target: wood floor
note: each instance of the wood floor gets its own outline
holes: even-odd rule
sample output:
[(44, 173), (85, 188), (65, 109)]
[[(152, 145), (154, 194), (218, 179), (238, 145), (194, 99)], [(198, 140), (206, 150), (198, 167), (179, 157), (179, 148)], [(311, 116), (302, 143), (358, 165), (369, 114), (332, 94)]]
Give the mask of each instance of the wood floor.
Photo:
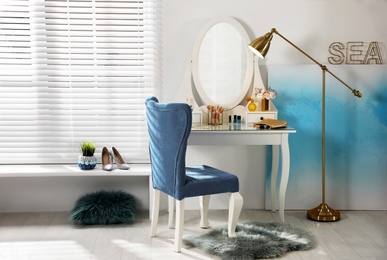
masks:
[[(73, 260), (96, 259), (100, 260), (147, 259), (165, 259), (169, 260), (178, 259), (219, 259), (200, 250), (183, 247), (181, 254), (173, 253), (173, 242), (174, 230), (167, 227), (167, 213), (161, 213), (158, 229), (158, 237), (150, 239), (150, 223), (147, 212), (139, 213), (135, 223), (131, 225), (92, 226), (84, 227), (76, 227), (68, 223), (68, 212), (49, 212), (45, 213), (0, 213), (0, 260), (14, 259), (19, 260), (43, 260), (69, 259)], [(323, 223), (307, 220), (305, 211), (285, 211), (286, 221), (309, 231), (317, 238), (318, 246), (314, 249), (309, 251), (288, 253), (283, 259), (348, 259), (387, 260), (387, 211), (342, 211), (342, 220), (335, 222)], [(269, 211), (243, 210), (239, 221), (256, 220), (262, 222), (268, 222), (279, 221), (278, 213), (273, 213)], [(207, 232), (198, 227), (199, 211), (186, 211), (184, 235)], [(209, 213), (210, 225), (214, 226), (226, 223), (227, 211), (216, 210)]]

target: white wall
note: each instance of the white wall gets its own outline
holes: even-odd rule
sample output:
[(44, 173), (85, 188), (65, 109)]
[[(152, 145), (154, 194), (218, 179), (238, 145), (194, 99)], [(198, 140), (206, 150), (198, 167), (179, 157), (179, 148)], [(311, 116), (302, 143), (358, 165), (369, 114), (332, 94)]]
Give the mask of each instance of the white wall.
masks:
[(70, 211), (78, 198), (86, 193), (95, 192), (101, 190), (123, 190), (128, 192), (136, 197), (138, 209), (144, 209), (148, 208), (149, 195), (148, 194), (148, 177), (121, 177), (117, 176), (113, 177), (73, 177), (40, 177), (22, 178), (18, 177), (12, 178), (0, 178), (0, 212), (35, 212), (52, 211)]
[[(362, 41), (372, 40), (384, 43), (384, 51), (387, 40), (386, 20), (387, 0), (278, 0), (162, 0), (162, 41), (161, 46), (163, 63), (162, 72), (162, 93), (161, 101), (166, 102), (173, 101), (179, 91), (184, 85), (184, 77), (196, 37), (203, 25), (212, 18), (222, 16), (230, 16), (238, 20), (245, 28), (252, 39), (264, 34), (274, 27), (280, 32), (321, 62), (326, 63), (329, 44), (336, 41)], [(0, 211), (16, 211), (35, 210), (39, 211), (58, 210), (70, 210), (76, 199), (83, 193), (104, 188), (122, 188), (139, 198), (141, 208), (147, 208), (148, 193), (147, 195), (148, 183), (143, 179), (104, 178), (92, 180), (88, 178), (39, 178), (20, 180), (16, 178), (0, 179)], [(241, 193), (245, 200), (245, 208), (264, 208), (265, 197), (266, 147), (238, 146), (209, 146), (207, 147), (192, 147), (188, 149), (188, 164), (204, 163), (223, 168), (237, 174), (240, 179)], [(265, 60), (266, 65), (275, 65), (310, 64), (309, 60), (295, 51), (291, 46), (278, 38), (272, 41), (271, 51)], [(286, 208), (310, 209), (320, 198), (320, 192), (305, 197), (298, 190), (298, 195), (290, 193), (286, 200)], [(214, 208), (227, 208), (227, 202), (224, 196), (220, 195), (215, 197), (210, 206)], [(362, 194), (361, 204), (352, 203), (349, 207), (366, 209), (370, 203), (366, 194)], [(304, 189), (301, 181), (297, 185), (291, 186), (288, 190)], [(186, 204), (188, 208), (196, 208), (198, 204), (196, 200)], [(339, 204), (340, 209), (348, 208), (347, 204)], [(291, 172), (291, 176), (297, 177), (298, 172)], [(379, 209), (385, 209), (386, 205), (379, 205)], [(318, 188), (319, 178), (317, 175), (317, 183)], [(293, 185), (290, 179), (289, 185)]]
[[(387, 1), (373, 0), (364, 1), (360, 0), (275, 0), (271, 1), (255, 0), (226, 1), (222, 0), (198, 0), (194, 1), (178, 0), (163, 0), (163, 7), (163, 77), (162, 81), (163, 91), (162, 101), (173, 101), (180, 89), (187, 87), (187, 63), (190, 59), (196, 37), (204, 24), (213, 17), (230, 16), (242, 23), (252, 40), (274, 28), (320, 62), (329, 65), (327, 59), (330, 55), (328, 51), (329, 45), (334, 42), (364, 41), (365, 42), (376, 41), (380, 44), (385, 62), (387, 58), (386, 52), (387, 32), (385, 25), (387, 21), (385, 13), (387, 9)], [(264, 156), (266, 148), (238, 146), (222, 148), (210, 146), (190, 148), (188, 163), (201, 162), (201, 158), (208, 160), (210, 164), (232, 171), (240, 177), (242, 194), (245, 199), (245, 208), (264, 208), (264, 194), (262, 190), (266, 172)], [(384, 173), (378, 170), (386, 167), (386, 163), (379, 160), (381, 164), (376, 166), (372, 178), (379, 181), (380, 185), (362, 190), (357, 188), (364, 178), (358, 177), (359, 173), (349, 172), (339, 180), (328, 178), (339, 173), (327, 173), (327, 198), (330, 205), (338, 209), (387, 209), (387, 203), (383, 199), (387, 195), (383, 188), (387, 181)], [(321, 200), (321, 184), (320, 155), (317, 159), (312, 171), (304, 170), (300, 167), (291, 169), (286, 204), (287, 209), (309, 209), (318, 205)], [(310, 65), (315, 66), (311, 61), (287, 43), (275, 35), (272, 41), (270, 52), (264, 61), (260, 61), (261, 67), (270, 72), (278, 72), (278, 66)], [(378, 87), (365, 83), (366, 75), (359, 76), (372, 66), (358, 65), (347, 66), (343, 65), (331, 69), (346, 72), (341, 73), (349, 84), (362, 91), (367, 96), (360, 101), (355, 100), (350, 92), (344, 93), (344, 100), (340, 99), (338, 103), (345, 106), (347, 102), (358, 102), (357, 105), (363, 106), (365, 101), (377, 104), (377, 100), (370, 100), (366, 97), (375, 96)], [(283, 110), (279, 110), (279, 117), (287, 109), (286, 99), (281, 97), (274, 101), (277, 107), (282, 106)], [(321, 91), (321, 73), (316, 67), (316, 79), (312, 83), (317, 85), (316, 92)], [(281, 82), (280, 72), (263, 76), (269, 78), (275, 74), (275, 81), (285, 86), (286, 78)], [(301, 69), (294, 84), (312, 84), (308, 81), (302, 82), (303, 73)], [(290, 158), (299, 165), (303, 162), (298, 152)], [(298, 138), (307, 143), (308, 139), (302, 139), (304, 121), (301, 125)], [(378, 134), (385, 137), (386, 127), (382, 125), (375, 125), (381, 127)], [(340, 162), (356, 169), (356, 161)], [(282, 90), (280, 85), (276, 85), (277, 91), (287, 94), (290, 90)], [(343, 116), (358, 121), (355, 113)], [(222, 200), (215, 200), (213, 206), (224, 204)], [(364, 153), (364, 151), (358, 150), (352, 153)], [(314, 132), (318, 138), (319, 132)], [(302, 113), (298, 116), (302, 119)], [(352, 142), (357, 140), (347, 140)]]
[[(163, 27), (162, 32), (163, 38), (162, 42), (163, 58), (163, 98), (167, 101), (172, 100), (181, 86), (186, 66), (186, 62), (190, 57), (196, 37), (203, 25), (212, 18), (222, 16), (230, 16), (236, 19), (244, 26), (250, 37), (254, 39), (275, 28), (281, 33), (319, 61), (323, 63), (327, 63), (328, 47), (332, 42), (362, 41), (371, 40), (386, 43), (387, 33), (385, 27), (387, 20), (385, 13), (387, 9), (387, 1), (381, 0), (283, 0), (266, 1), (262, 0), (213, 0), (209, 1), (203, 0), (190, 1), (186, 0), (163, 0)], [(266, 59), (266, 64), (294, 64), (311, 63), (307, 58), (296, 51), (284, 41), (277, 38), (272, 41), (271, 50)]]

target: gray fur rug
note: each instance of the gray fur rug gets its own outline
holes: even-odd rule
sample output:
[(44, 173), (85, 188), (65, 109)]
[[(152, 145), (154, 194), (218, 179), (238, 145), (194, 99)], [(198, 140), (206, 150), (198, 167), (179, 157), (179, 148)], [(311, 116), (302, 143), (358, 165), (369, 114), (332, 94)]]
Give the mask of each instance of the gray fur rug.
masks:
[(243, 260), (265, 258), (272, 258), (279, 257), (290, 251), (303, 250), (312, 249), (315, 245), (315, 241), (312, 235), (301, 229), (288, 224), (280, 223), (245, 222), (237, 225), (236, 232), (237, 237), (233, 238), (228, 238), (227, 233), (227, 225), (216, 228), (205, 234), (201, 235), (185, 237), (182, 242), (191, 247), (197, 247), (211, 254), (216, 255), (225, 260)]

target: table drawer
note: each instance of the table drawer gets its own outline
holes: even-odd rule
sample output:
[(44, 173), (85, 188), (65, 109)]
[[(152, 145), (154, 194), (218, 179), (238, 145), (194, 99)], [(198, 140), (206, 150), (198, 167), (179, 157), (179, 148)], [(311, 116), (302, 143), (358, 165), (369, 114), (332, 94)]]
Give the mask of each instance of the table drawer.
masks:
[(253, 124), (258, 122), (264, 119), (268, 118), (273, 119), (277, 119), (277, 111), (269, 111), (265, 112), (261, 111), (259, 112), (246, 112), (245, 115), (245, 122), (246, 126), (253, 126)]
[(203, 122), (202, 117), (202, 112), (200, 111), (193, 111), (192, 114), (192, 126), (198, 126), (202, 125)]

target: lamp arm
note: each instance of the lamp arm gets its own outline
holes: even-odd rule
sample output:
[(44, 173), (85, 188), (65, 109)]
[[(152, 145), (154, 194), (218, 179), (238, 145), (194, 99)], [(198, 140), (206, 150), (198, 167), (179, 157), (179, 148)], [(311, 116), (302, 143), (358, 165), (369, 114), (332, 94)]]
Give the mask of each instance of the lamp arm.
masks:
[(344, 82), (329, 70), (324, 66), (326, 71), (330, 74), (335, 78), (349, 89), (351, 90), (354, 95), (360, 98), (362, 97), (362, 95), (360, 91), (352, 88), (347, 84)]
[(304, 51), (297, 46), (281, 34), (274, 28), (271, 31), (272, 34), (275, 33), (291, 45), (307, 57), (315, 63), (321, 67), (321, 69), (329, 73), (330, 74), (345, 86), (352, 91), (353, 94), (358, 97), (362, 97), (362, 95), (360, 91), (352, 88), (329, 70), (328, 69), (326, 66), (320, 63), (313, 58)]

